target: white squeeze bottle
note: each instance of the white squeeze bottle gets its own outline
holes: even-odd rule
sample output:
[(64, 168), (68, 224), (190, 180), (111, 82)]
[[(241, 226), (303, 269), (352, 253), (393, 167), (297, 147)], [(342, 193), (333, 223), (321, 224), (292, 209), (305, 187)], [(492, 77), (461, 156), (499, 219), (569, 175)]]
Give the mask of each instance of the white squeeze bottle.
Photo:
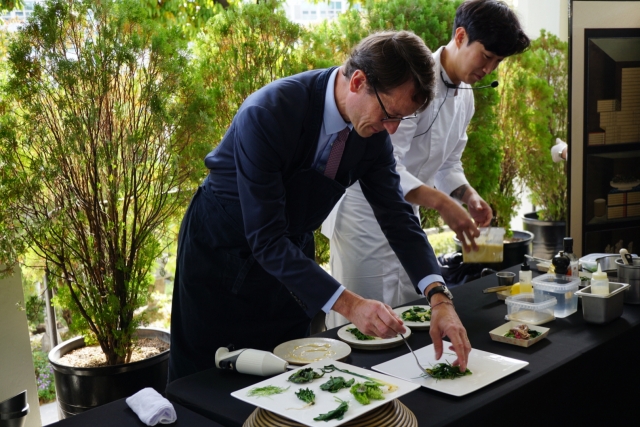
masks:
[(597, 271), (592, 274), (591, 281), (591, 294), (608, 295), (609, 293), (609, 283), (608, 278), (606, 273), (601, 271), (601, 267), (598, 262), (598, 267)]
[(526, 257), (523, 263), (519, 272), (519, 277), (520, 289), (521, 293), (533, 293), (532, 283), (532, 272), (527, 262)]

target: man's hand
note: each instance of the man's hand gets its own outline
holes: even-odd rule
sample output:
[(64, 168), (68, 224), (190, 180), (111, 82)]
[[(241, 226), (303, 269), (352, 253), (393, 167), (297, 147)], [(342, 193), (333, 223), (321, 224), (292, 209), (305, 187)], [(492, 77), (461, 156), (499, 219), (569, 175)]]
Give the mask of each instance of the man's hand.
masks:
[[(455, 310), (451, 301), (444, 294), (435, 294), (431, 299), (432, 311), (430, 325), (430, 333), (434, 346), (436, 360), (439, 360), (443, 353), (443, 338), (448, 337), (451, 344), (450, 349), (456, 353), (457, 358), (451, 365), (458, 366), (463, 373), (467, 369), (468, 357), (471, 350), (471, 345), (469, 341), (465, 330)], [(425, 296), (431, 287), (440, 284), (436, 282), (425, 289)]]
[(378, 301), (365, 299), (346, 289), (337, 300), (332, 309), (345, 317), (355, 325), (363, 334), (385, 338), (392, 338), (396, 336), (400, 333), (406, 333), (406, 329), (395, 312), (392, 311), (391, 307)]
[(466, 203), (471, 216), (479, 227), (484, 227), (489, 226), (492, 218), (493, 217), (491, 208), (477, 193), (473, 192), (468, 199)]

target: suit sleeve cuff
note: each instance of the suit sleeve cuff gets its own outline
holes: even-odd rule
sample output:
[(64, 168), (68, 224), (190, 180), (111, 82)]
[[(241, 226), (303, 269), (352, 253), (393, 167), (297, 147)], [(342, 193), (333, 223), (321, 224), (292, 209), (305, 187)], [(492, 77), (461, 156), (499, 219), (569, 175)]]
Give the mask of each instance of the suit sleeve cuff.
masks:
[(340, 285), (340, 286), (333, 295), (328, 301), (322, 308), (322, 309), (325, 313), (329, 313), (335, 303), (342, 293), (346, 288), (342, 285)]
[(424, 296), (424, 290), (431, 284), (435, 282), (439, 282), (444, 284), (445, 282), (442, 276), (440, 275), (435, 274), (431, 274), (422, 279), (418, 284), (418, 287), (422, 296)]

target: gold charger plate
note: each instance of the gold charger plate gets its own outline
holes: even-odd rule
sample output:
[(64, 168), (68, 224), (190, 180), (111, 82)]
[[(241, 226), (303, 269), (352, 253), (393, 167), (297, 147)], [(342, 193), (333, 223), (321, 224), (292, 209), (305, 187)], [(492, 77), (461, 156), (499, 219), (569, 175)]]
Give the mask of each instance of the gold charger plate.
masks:
[[(353, 348), (368, 350), (377, 350), (391, 348), (402, 345), (404, 344), (402, 338), (399, 334), (395, 337), (387, 339), (376, 337), (372, 340), (358, 340), (352, 333), (347, 331), (346, 329), (355, 328), (355, 324), (347, 324), (338, 330), (337, 334), (339, 338), (349, 344)], [(404, 335), (407, 339), (411, 334), (411, 329), (405, 325), (407, 331)]]
[(351, 347), (344, 342), (335, 339), (318, 337), (314, 338), (308, 338), (296, 339), (280, 344), (274, 349), (273, 353), (284, 360), (293, 365), (304, 365), (323, 360), (344, 360), (351, 352)]
[[(394, 400), (352, 420), (344, 424), (343, 427), (418, 427), (417, 419), (413, 413), (403, 404), (399, 400), (395, 399)], [(256, 408), (243, 425), (243, 427), (299, 427), (304, 425), (261, 408)]]

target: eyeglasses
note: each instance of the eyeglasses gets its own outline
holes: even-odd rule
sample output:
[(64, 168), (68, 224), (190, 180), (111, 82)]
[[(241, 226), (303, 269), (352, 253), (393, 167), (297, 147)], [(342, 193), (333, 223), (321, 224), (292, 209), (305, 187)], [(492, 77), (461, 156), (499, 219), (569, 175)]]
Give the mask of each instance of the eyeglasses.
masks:
[(414, 113), (414, 114), (410, 116), (400, 117), (393, 117), (388, 114), (378, 94), (376, 87), (372, 85), (375, 94), (381, 108), (385, 116), (386, 117), (380, 120), (383, 122), (400, 122), (405, 120), (417, 118), (417, 113)]

